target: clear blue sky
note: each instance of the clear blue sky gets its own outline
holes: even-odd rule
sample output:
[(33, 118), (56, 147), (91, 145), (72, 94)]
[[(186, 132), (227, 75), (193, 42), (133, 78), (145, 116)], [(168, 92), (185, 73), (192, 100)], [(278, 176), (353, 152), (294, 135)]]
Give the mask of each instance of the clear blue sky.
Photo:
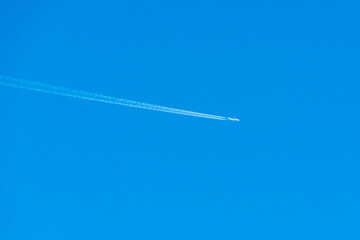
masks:
[(359, 151), (360, 9), (359, 1), (127, 1), (44, 1), (5, 0), (0, 2), (0, 74), (119, 97), (206, 113), (240, 118), (242, 122), (236, 123), (195, 118), (123, 107), (9, 88), (0, 86), (0, 239), (244, 239), (360, 239), (360, 155)]

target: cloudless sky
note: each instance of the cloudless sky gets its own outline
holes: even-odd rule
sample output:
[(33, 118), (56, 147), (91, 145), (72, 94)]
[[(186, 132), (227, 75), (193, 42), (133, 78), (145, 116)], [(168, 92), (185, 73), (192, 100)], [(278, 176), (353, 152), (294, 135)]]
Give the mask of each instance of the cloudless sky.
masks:
[(70, 1), (45, 1), (3, 0), (0, 4), (0, 74), (123, 98), (211, 114), (241, 118), (240, 122), (210, 120), (111, 105), (0, 86), (0, 239), (285, 239), (360, 239), (360, 155), (359, 151), (360, 1)]

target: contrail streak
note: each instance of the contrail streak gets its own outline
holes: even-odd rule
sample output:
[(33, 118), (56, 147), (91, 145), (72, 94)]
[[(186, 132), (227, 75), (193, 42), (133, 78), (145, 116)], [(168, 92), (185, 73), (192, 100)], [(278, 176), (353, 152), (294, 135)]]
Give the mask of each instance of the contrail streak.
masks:
[(94, 93), (90, 93), (85, 91), (76, 90), (38, 82), (31, 81), (8, 77), (0, 75), (0, 85), (18, 88), (40, 92), (58, 95), (71, 97), (75, 98), (107, 103), (139, 108), (170, 113), (190, 116), (204, 118), (219, 120), (239, 121), (239, 119), (201, 113), (189, 111), (167, 107), (151, 104), (111, 97)]

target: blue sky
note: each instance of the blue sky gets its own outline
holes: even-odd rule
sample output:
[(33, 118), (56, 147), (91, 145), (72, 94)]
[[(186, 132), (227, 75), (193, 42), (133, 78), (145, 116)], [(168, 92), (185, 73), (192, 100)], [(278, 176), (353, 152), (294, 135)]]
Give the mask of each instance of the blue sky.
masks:
[(360, 231), (359, 94), (360, 64), (360, 5), (358, 1), (226, 1), (33, 1), (7, 0), (0, 2), (0, 74), (123, 98), (207, 113), (241, 118), (241, 122), (237, 123), (195, 118), (98, 103), (0, 86), (0, 239), (360, 239)]

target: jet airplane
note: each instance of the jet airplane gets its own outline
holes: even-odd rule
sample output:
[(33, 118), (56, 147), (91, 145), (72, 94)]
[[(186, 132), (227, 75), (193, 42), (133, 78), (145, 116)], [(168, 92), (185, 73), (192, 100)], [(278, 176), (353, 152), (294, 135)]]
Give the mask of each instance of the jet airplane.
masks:
[(232, 118), (228, 117), (228, 120), (235, 121), (240, 121), (240, 120), (236, 118)]

